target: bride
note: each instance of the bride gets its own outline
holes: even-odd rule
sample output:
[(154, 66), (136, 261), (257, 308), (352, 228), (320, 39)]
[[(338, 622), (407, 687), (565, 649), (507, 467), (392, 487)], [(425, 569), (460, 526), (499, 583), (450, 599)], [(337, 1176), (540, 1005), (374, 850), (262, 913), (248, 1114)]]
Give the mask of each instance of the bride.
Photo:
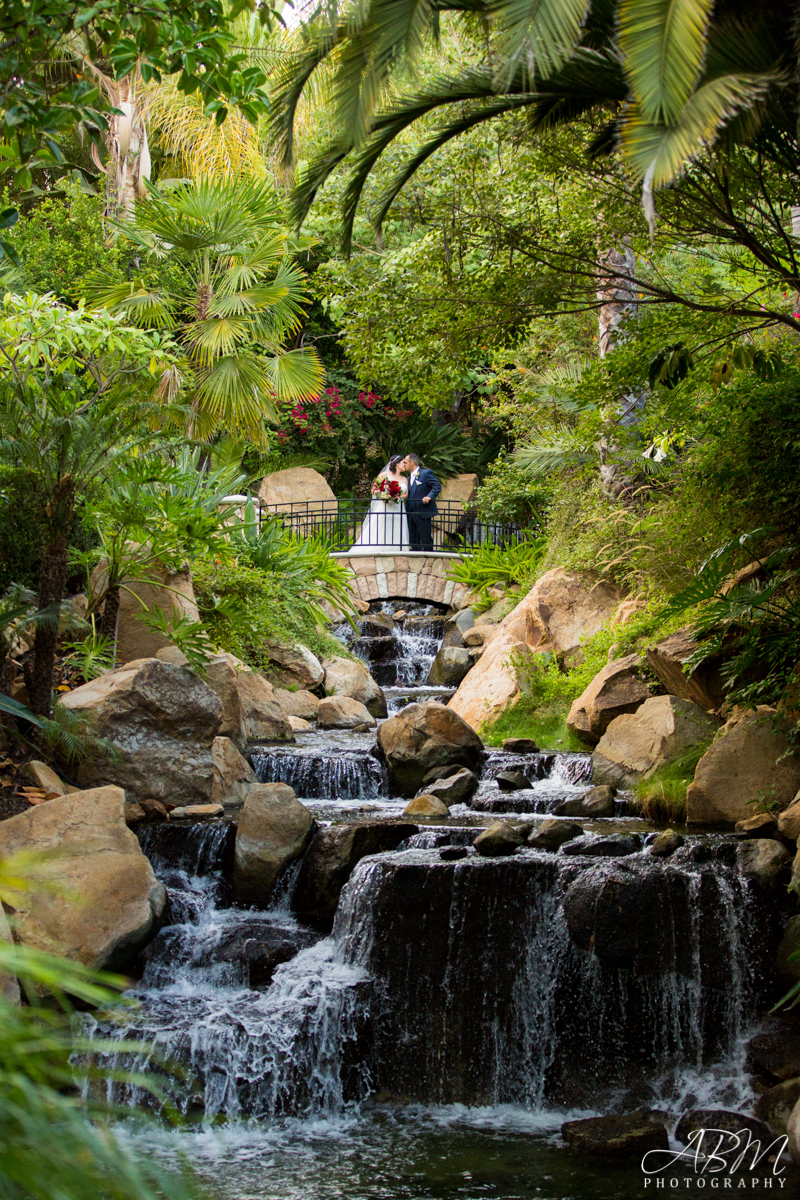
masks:
[(408, 521), (406, 516), (405, 501), (408, 490), (408, 480), (399, 472), (399, 467), (403, 460), (404, 455), (394, 455), (378, 475), (377, 480), (386, 479), (399, 484), (401, 497), (398, 501), (389, 501), (379, 498), (373, 498), (357, 539), (353, 545), (352, 549), (382, 549), (391, 548), (397, 551), (408, 551), (410, 546)]

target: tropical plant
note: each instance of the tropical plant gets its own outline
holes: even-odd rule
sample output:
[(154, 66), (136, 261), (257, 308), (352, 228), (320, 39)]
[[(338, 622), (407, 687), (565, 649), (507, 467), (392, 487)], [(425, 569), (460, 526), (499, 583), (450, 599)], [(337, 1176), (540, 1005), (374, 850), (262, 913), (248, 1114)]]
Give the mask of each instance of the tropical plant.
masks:
[(170, 330), (192, 369), (190, 432), (206, 436), (221, 427), (263, 440), (263, 421), (276, 417), (275, 399), (301, 399), (319, 393), (323, 370), (314, 349), (285, 349), (286, 339), (300, 328), (307, 285), (305, 273), (291, 261), (289, 241), (280, 228), (280, 215), (274, 188), (266, 182), (215, 182), (203, 179), (162, 191), (150, 186), (148, 200), (138, 206), (134, 221), (119, 225), (133, 249), (147, 262), (179, 265), (186, 284), (173, 290), (163, 286), (150, 287), (144, 278), (112, 286), (98, 277), (87, 281), (86, 293), (93, 305), (120, 313), (141, 326)]
[(141, 623), (153, 631), (159, 633), (166, 638), (179, 650), (184, 654), (191, 669), (202, 677), (205, 673), (209, 658), (215, 650), (206, 626), (186, 615), (180, 616), (157, 608), (141, 616)]
[(485, 543), (477, 547), (462, 549), (459, 561), (451, 563), (448, 569), (448, 578), (481, 592), (491, 586), (517, 583), (530, 577), (541, 561), (544, 551), (544, 540), (541, 536), (503, 546)]
[[(68, 310), (49, 297), (18, 297), (8, 293), (0, 306), (0, 457), (13, 467), (26, 469), (29, 479), (28, 504), (35, 509), (47, 534), (39, 568), (38, 607), (42, 615), (57, 609), (64, 597), (68, 573), (68, 536), (76, 506), (108, 468), (114, 454), (152, 437), (142, 431), (143, 403), (129, 392), (132, 381), (140, 390), (149, 378), (151, 390), (160, 364), (169, 362), (159, 335), (128, 328), (112, 314)], [(33, 655), (26, 681), (32, 711), (43, 717), (50, 714), (58, 622), (42, 618), (37, 627)]]

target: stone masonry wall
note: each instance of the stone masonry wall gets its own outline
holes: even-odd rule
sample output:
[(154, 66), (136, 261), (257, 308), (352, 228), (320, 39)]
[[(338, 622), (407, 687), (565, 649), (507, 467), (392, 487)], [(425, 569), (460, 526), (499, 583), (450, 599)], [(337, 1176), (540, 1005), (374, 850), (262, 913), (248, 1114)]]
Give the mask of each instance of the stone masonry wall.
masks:
[(433, 602), (461, 608), (470, 592), (467, 586), (445, 578), (453, 557), (413, 555), (340, 557), (350, 568), (354, 574), (353, 589), (358, 597), (367, 602), (391, 597)]

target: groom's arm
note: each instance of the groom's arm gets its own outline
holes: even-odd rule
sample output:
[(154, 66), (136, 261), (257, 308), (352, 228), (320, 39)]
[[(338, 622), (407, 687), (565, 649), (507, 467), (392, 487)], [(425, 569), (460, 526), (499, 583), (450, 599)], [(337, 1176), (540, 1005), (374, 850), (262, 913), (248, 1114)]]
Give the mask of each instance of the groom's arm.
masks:
[(440, 482), (430, 469), (428, 469), (427, 473), (430, 489), (423, 502), (428, 502), (432, 500), (435, 500), (442, 490), (442, 486)]

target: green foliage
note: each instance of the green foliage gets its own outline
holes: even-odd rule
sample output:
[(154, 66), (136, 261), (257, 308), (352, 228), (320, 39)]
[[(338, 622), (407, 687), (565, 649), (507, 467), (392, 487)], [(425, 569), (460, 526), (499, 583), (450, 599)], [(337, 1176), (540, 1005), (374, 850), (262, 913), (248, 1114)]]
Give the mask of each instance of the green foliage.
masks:
[(541, 749), (553, 751), (585, 751), (586, 747), (582, 745), (566, 727), (566, 710), (560, 705), (551, 709), (543, 708), (535, 701), (523, 695), (516, 704), (499, 715), (497, 720), (481, 729), (481, 736), (487, 745), (501, 745), (506, 738), (519, 737), (532, 738)]
[(654, 823), (672, 824), (676, 823), (685, 824), (687, 811), (687, 789), (694, 777), (696, 766), (706, 751), (709, 743), (702, 743), (692, 747), (685, 754), (657, 769), (649, 778), (639, 781), (634, 788), (637, 813)]
[(164, 192), (151, 186), (148, 200), (139, 204), (133, 221), (119, 226), (135, 253), (153, 266), (163, 262), (183, 267), (184, 285), (176, 292), (157, 279), (154, 287), (146, 276), (118, 285), (96, 274), (83, 285), (86, 294), (97, 308), (108, 308), (142, 327), (171, 330), (193, 372), (191, 425), (206, 436), (220, 427), (263, 439), (263, 420), (276, 416), (275, 399), (304, 400), (319, 391), (323, 370), (314, 349), (286, 348), (286, 342), (300, 327), (307, 286), (305, 272), (291, 260), (291, 246), (280, 226), (280, 214), (275, 190), (268, 182), (196, 180)]
[(202, 677), (205, 673), (209, 656), (214, 653), (214, 646), (205, 625), (186, 616), (176, 617), (175, 613), (156, 608), (139, 617), (140, 622), (148, 628), (163, 635), (187, 657), (191, 670)]
[(529, 580), (535, 573), (542, 559), (544, 550), (543, 539), (521, 541), (502, 547), (487, 542), (475, 548), (462, 550), (460, 559), (449, 564), (447, 577), (459, 583), (466, 584), (470, 589), (481, 592), (491, 586), (499, 584), (514, 584)]
[(65, 662), (75, 667), (84, 681), (90, 681), (116, 666), (115, 650), (112, 640), (102, 635), (98, 629), (95, 614), (90, 614), (91, 631), (79, 642), (64, 642)]
[(21, 260), (20, 267), (4, 272), (2, 283), (17, 292), (55, 293), (59, 298), (72, 299), (81, 280), (91, 271), (100, 271), (109, 281), (121, 277), (120, 248), (118, 243), (107, 244), (102, 224), (103, 202), (100, 197), (88, 196), (71, 185), (61, 198), (44, 198), (23, 212), (9, 239)]
[[(0, 462), (0, 591), (16, 582), (32, 588), (37, 586), (41, 554), (49, 537), (38, 507), (30, 503), (31, 475), (27, 468), (10, 466)], [(68, 522), (67, 539), (71, 557), (78, 558), (89, 550), (96, 539), (93, 531), (86, 528), (78, 513), (74, 513)], [(80, 590), (83, 585), (83, 573), (74, 572), (70, 577), (71, 591)]]
[(479, 518), (484, 522), (505, 524), (510, 523), (526, 524), (532, 521), (541, 523), (543, 514), (548, 507), (549, 495), (545, 488), (531, 479), (530, 474), (508, 459), (505, 453), (501, 453), (490, 466), (477, 492), (476, 509)]

